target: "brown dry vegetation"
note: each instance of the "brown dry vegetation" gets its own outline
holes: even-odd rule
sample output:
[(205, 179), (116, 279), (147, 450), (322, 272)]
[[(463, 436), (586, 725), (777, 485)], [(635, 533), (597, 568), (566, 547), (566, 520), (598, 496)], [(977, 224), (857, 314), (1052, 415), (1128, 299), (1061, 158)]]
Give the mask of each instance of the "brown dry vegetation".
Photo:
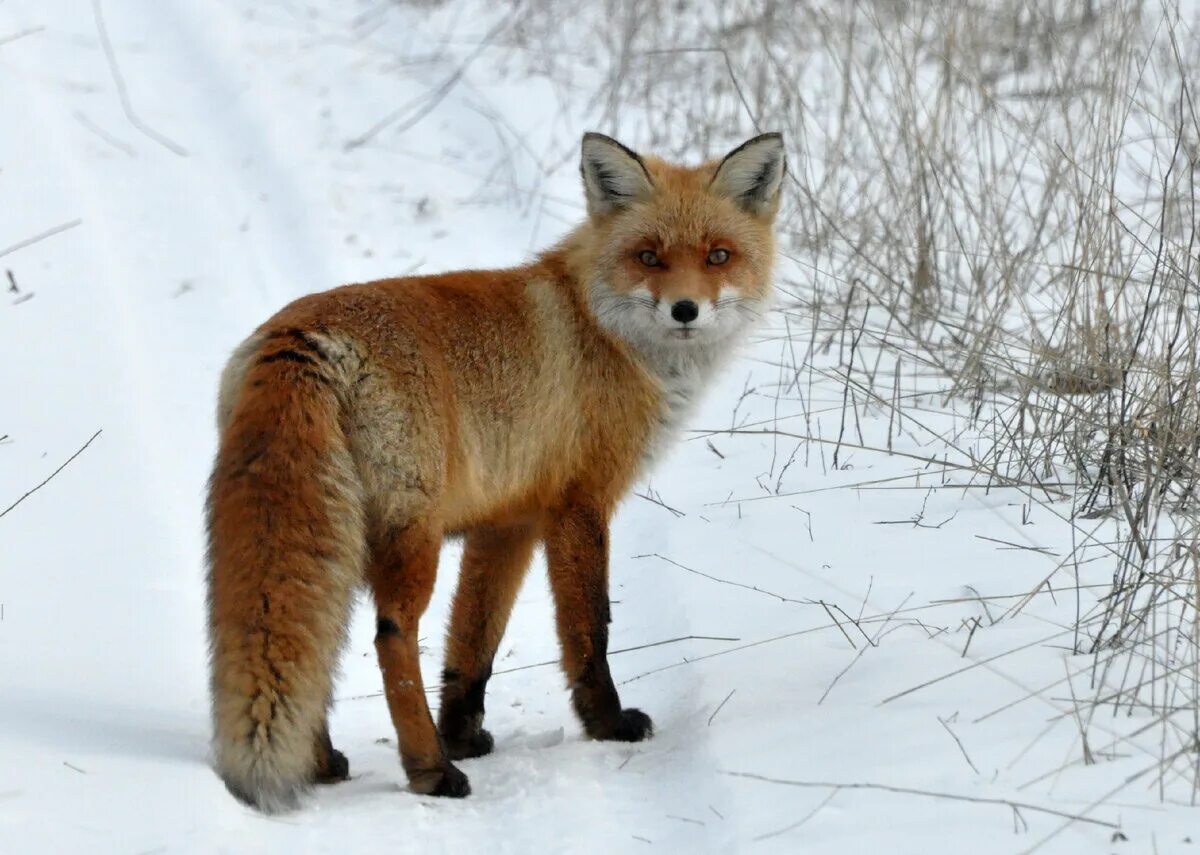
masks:
[[(943, 3), (936, 0), (881, 0), (865, 3), (759, 0), (735, 4), (603, 0), (567, 28), (541, 4), (519, 6), (501, 41), (523, 68), (558, 80), (564, 101), (588, 93), (600, 127), (667, 152), (714, 154), (750, 131), (783, 129), (789, 137), (793, 187), (784, 219), (790, 269), (780, 327), (791, 340), (793, 370), (837, 377), (847, 411), (888, 410), (888, 423), (918, 419), (933, 406), (960, 417), (945, 447), (961, 452), (976, 483), (1014, 488), (1074, 526), (1073, 548), (1048, 577), (1057, 585), (1103, 569), (1105, 595), (1078, 598), (1074, 651), (1095, 657), (1075, 712), (1082, 723), (1103, 711), (1142, 711), (1162, 733), (1160, 783), (1184, 778), (1194, 788), (1198, 745), (1200, 526), (1200, 293), (1195, 181), (1200, 164), (1200, 123), (1193, 90), (1200, 68), (1199, 22), (1173, 2), (1073, 0)], [(579, 67), (595, 68), (595, 79), (579, 80)]]

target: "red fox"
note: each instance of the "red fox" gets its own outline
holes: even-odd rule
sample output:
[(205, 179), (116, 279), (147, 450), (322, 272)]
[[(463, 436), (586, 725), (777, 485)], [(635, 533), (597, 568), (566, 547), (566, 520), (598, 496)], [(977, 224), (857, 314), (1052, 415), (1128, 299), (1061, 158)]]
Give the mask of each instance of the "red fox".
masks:
[[(608, 520), (625, 491), (676, 429), (737, 339), (766, 308), (772, 291), (773, 228), (786, 166), (781, 135), (756, 136), (718, 161), (690, 168), (639, 155), (609, 137), (591, 132), (583, 137), (581, 167), (588, 219), (558, 244), (524, 267), (394, 279), (351, 285), (298, 299), (265, 323), (235, 350), (221, 377), (218, 407), (219, 445), (208, 496), (208, 595), (215, 766), (232, 794), (268, 813), (292, 809), (312, 783), (347, 779), (348, 760), (331, 745), (327, 723), (335, 671), (356, 587), (369, 587), (378, 613), (375, 644), (403, 768), (414, 793), (459, 797), (469, 795), (468, 779), (451, 761), (487, 754), (494, 740), (483, 725), (485, 688), (513, 603), (537, 544), (545, 549), (562, 658), (574, 708), (588, 737), (635, 742), (652, 735), (651, 718), (621, 704), (608, 665)], [(465, 538), (462, 566), (452, 606), (437, 726), (427, 705), (418, 658), (418, 621), (430, 600), (442, 541), (450, 535)]]

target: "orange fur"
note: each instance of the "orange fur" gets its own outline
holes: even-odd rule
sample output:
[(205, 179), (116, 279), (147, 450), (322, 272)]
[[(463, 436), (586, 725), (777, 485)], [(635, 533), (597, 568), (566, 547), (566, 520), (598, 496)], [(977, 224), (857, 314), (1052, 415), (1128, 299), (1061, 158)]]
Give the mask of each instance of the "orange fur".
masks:
[[(484, 687), (513, 602), (536, 543), (545, 543), (564, 663), (577, 711), (591, 737), (633, 740), (650, 735), (650, 720), (637, 710), (622, 710), (607, 665), (607, 524), (613, 509), (751, 315), (759, 314), (771, 288), (772, 228), (783, 164), (777, 138), (759, 138), (721, 162), (690, 169), (641, 158), (592, 134), (584, 142), (584, 175), (591, 215), (584, 225), (528, 266), (503, 271), (468, 271), (347, 286), (297, 300), (262, 326), (235, 352), (222, 378), (218, 413), (220, 445), (209, 494), (212, 685), (216, 767), (233, 793), (264, 810), (287, 810), (312, 781), (345, 777), (345, 761), (329, 742), (326, 720), (336, 662), (354, 586), (369, 585), (379, 614), (376, 646), (404, 767), (414, 791), (465, 796), (468, 782), (450, 761), (487, 752), (493, 740), (482, 728)], [(429, 600), (442, 539), (465, 533), (466, 548), (452, 615), (438, 729), (425, 702), (417, 651), (418, 621)], [(669, 315), (680, 301), (693, 301), (699, 314), (690, 324)], [(714, 248), (729, 251), (728, 260), (713, 264)]]

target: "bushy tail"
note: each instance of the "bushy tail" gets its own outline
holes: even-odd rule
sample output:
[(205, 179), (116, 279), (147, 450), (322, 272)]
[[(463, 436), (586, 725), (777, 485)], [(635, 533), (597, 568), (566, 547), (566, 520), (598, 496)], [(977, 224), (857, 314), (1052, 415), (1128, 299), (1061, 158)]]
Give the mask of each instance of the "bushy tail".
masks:
[(363, 493), (343, 432), (337, 379), (311, 337), (297, 333), (249, 340), (234, 356), (222, 379), (220, 414), (221, 443), (211, 480), (208, 504), (211, 680), (215, 765), (230, 792), (267, 813), (292, 809), (312, 782), (331, 696), (333, 674), (344, 635), (354, 586), (361, 580), (364, 550)]

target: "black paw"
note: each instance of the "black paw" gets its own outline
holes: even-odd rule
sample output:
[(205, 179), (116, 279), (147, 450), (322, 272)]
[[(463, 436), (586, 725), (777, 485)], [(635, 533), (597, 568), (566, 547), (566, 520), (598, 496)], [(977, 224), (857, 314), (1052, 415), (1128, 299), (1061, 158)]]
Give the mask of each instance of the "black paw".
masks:
[(653, 735), (653, 724), (649, 716), (636, 708), (622, 709), (616, 720), (590, 734), (594, 738), (602, 740), (636, 742), (646, 739)]
[(349, 761), (343, 753), (330, 747), (314, 777), (315, 783), (326, 784), (332, 784), (349, 780)]
[(641, 741), (653, 736), (653, 724), (649, 716), (636, 708), (622, 709), (619, 722), (612, 738), (619, 741), (634, 742)]
[(459, 738), (445, 736), (444, 739), (447, 756), (453, 760), (459, 760), (479, 757), (491, 753), (494, 748), (494, 740), (490, 732), (485, 729), (481, 729), (475, 733)]
[(456, 798), (463, 798), (470, 794), (471, 790), (467, 776), (453, 765), (447, 764), (442, 773), (440, 780), (427, 794), (434, 796)]

